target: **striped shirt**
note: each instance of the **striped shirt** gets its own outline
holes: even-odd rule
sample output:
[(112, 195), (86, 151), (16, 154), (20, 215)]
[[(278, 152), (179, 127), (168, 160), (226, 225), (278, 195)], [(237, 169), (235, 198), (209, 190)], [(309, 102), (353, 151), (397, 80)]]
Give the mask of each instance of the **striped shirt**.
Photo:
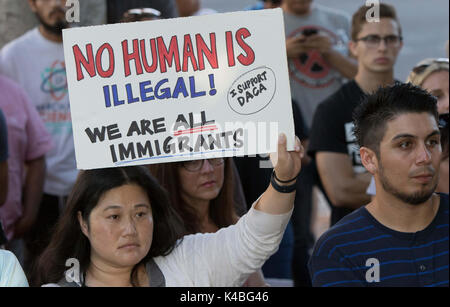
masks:
[(313, 254), (308, 264), (313, 286), (323, 287), (338, 286), (348, 287), (357, 286), (399, 286), (422, 287), (449, 286), (449, 199), (447, 194), (440, 194), (441, 200), (437, 214), (429, 226), (424, 230), (413, 233), (397, 232), (382, 225), (363, 207), (345, 217), (323, 235), (319, 239), (315, 245)]

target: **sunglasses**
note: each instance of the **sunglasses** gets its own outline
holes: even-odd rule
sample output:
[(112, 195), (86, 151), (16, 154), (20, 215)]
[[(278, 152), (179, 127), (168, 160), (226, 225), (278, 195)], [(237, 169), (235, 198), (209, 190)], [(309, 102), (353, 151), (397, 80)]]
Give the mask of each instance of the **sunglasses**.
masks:
[(445, 113), (447, 114), (443, 114), (439, 115), (439, 119), (438, 126), (439, 124), (439, 129), (444, 129), (448, 128), (449, 117), (449, 113)]
[(135, 8), (127, 11), (126, 14), (133, 15), (145, 15), (151, 17), (159, 17), (161, 16), (161, 12), (155, 9), (151, 8)]
[(417, 74), (421, 74), (430, 66), (434, 64), (449, 64), (449, 59), (447, 58), (438, 58), (436, 59), (430, 59), (423, 61), (416, 66), (414, 67), (412, 71)]

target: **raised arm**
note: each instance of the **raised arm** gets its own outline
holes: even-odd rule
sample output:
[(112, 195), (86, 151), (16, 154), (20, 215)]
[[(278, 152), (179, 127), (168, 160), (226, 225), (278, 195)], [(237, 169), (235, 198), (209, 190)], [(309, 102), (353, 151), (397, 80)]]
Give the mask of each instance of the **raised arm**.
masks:
[[(299, 139), (297, 137), (296, 140), (295, 151), (288, 152), (286, 148), (286, 137), (284, 134), (279, 136), (278, 147), (278, 153), (271, 156), (271, 160), (277, 160), (275, 164), (275, 173), (277, 178), (282, 181), (289, 181), (297, 177), (301, 169), (301, 160), (304, 155), (304, 150)], [(289, 212), (293, 208), (295, 196), (295, 190), (290, 193), (280, 193), (270, 184), (254, 208), (257, 210), (270, 214), (283, 214)], [(295, 184), (296, 180), (292, 181), (287, 184), (285, 184), (275, 179), (279, 186), (286, 186)]]
[[(164, 270), (176, 271), (183, 270), (189, 275), (192, 286), (241, 286), (250, 275), (261, 268), (265, 261), (277, 250), (282, 238), (294, 205), (295, 191), (288, 193), (280, 193), (270, 185), (264, 193), (248, 212), (234, 225), (221, 229), (215, 233), (190, 235), (185, 237), (181, 244), (170, 256), (174, 261), (166, 261), (156, 258), (158, 265)], [(292, 152), (286, 152), (286, 137), (282, 136), (279, 141), (278, 150), (278, 162), (274, 163), (276, 176), (282, 181), (294, 180), (287, 185), (294, 185), (301, 168), (301, 159), (303, 155), (303, 148), (297, 137), (296, 150)], [(166, 279), (168, 285), (174, 285), (179, 284), (174, 276)], [(277, 184), (281, 186), (285, 185), (278, 180)], [(195, 250), (195, 257), (192, 256)]]

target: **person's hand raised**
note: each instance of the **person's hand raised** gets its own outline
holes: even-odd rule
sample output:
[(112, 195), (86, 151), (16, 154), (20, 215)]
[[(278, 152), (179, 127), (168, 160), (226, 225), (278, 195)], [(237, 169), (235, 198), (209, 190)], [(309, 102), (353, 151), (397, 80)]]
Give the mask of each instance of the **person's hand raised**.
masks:
[(296, 143), (293, 151), (287, 151), (287, 145), (286, 138), (285, 134), (280, 134), (278, 141), (278, 152), (271, 154), (271, 159), (274, 166), (275, 172), (277, 178), (283, 181), (288, 181), (297, 177), (301, 169), (301, 160), (304, 155), (304, 149), (298, 137), (296, 137)]

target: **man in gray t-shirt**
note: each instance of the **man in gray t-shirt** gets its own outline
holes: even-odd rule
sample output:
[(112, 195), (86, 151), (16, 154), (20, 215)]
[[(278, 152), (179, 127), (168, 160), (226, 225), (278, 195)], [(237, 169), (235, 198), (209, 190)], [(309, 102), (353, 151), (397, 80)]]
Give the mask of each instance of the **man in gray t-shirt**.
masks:
[(338, 90), (346, 78), (351, 79), (356, 75), (357, 69), (356, 61), (349, 58), (347, 45), (350, 35), (350, 18), (345, 13), (316, 4), (312, 4), (313, 0), (284, 0), (281, 6), (284, 12), (287, 52), (291, 85), (292, 98), (297, 101), (302, 111), (306, 124), (310, 128), (315, 110), (319, 103)]

